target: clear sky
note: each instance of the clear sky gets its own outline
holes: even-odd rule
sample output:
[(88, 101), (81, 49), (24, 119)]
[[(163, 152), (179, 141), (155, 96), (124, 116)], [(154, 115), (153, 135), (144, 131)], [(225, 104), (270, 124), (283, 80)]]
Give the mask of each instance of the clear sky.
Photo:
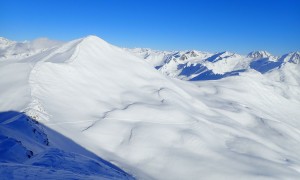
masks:
[(46, 37), (59, 40), (70, 40), (89, 35), (96, 35), (113, 44), (123, 47), (146, 47), (164, 50), (179, 50), (194, 49), (212, 52), (222, 51), (226, 50), (245, 54), (253, 50), (266, 50), (276, 55), (285, 53), (300, 50), (300, 0), (143, 0), (37, 0), (0, 0), (0, 36), (15, 40), (30, 40), (40, 37)]

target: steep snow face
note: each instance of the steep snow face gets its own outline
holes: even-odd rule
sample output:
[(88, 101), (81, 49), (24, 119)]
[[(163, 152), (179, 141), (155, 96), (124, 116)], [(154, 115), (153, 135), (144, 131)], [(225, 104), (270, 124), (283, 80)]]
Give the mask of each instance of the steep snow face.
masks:
[[(252, 59), (228, 52), (220, 54), (202, 55), (195, 51), (171, 53), (162, 61), (167, 62), (159, 70), (172, 64), (180, 69), (174, 73), (193, 79), (216, 76), (213, 71), (217, 70), (228, 78), (211, 81), (183, 81), (166, 77), (146, 62), (123, 49), (114, 46), (95, 36), (85, 38), (69, 42), (60, 46), (48, 49), (27, 58), (0, 62), (0, 72), (6, 75), (7, 79), (0, 79), (0, 96), (8, 100), (0, 101), (0, 111), (11, 109), (18, 111), (24, 111), (46, 127), (59, 133), (97, 155), (114, 163), (139, 179), (297, 179), (300, 174), (300, 132), (299, 113), (300, 101), (299, 74), (293, 75), (298, 72), (299, 64), (287, 63), (269, 72), (262, 74), (250, 68), (239, 76), (228, 77), (227, 71), (239, 71), (249, 66)], [(43, 160), (30, 161), (31, 165), (44, 164), (44, 157), (60, 157), (76, 164), (81, 162), (87, 167), (91, 167), (91, 162), (76, 155), (71, 156), (65, 153), (74, 149), (82, 155), (82, 150), (70, 147), (53, 132), (47, 131), (47, 137), (62, 151), (54, 150), (38, 155)], [(70, 170), (77, 169), (87, 170), (82, 165), (66, 167), (59, 161), (54, 161), (57, 168)], [(208, 67), (207, 64), (224, 63), (232, 68), (227, 70), (218, 67)], [(21, 76), (13, 76), (17, 71)], [(6, 164), (4, 169), (10, 167)], [(247, 62), (243, 62), (243, 57)]]

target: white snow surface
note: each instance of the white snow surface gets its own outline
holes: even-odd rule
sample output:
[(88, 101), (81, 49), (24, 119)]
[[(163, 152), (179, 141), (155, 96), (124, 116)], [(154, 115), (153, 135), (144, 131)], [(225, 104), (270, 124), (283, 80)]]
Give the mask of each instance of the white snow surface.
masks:
[[(25, 113), (47, 127), (61, 134), (95, 154), (115, 164), (138, 179), (273, 179), (298, 179), (300, 175), (300, 73), (299, 55), (292, 56), (295, 60), (284, 61), (284, 65), (264, 74), (249, 68), (249, 63), (254, 59), (229, 52), (214, 54), (195, 51), (175, 52), (153, 52), (149, 55), (149, 50), (134, 49), (139, 57), (130, 50), (116, 47), (95, 36), (87, 37), (47, 48), (42, 51), (27, 55), (11, 56), (0, 61), (0, 112), (11, 110)], [(188, 65), (201, 64), (218, 74), (241, 69), (248, 69), (239, 75), (212, 81), (184, 81), (163, 75), (152, 66), (172, 67), (171, 63)], [(173, 67), (174, 71), (166, 71), (174, 77), (178, 77), (177, 69)], [(150, 56), (156, 61), (152, 63)], [(49, 134), (49, 138), (56, 139)], [(66, 151), (71, 150), (63, 146)]]

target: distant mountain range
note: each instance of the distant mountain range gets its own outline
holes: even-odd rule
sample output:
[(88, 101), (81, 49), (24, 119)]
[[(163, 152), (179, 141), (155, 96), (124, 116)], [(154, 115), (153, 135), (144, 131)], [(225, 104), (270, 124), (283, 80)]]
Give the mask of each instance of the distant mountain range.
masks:
[(197, 80), (215, 80), (230, 76), (234, 76), (238, 75), (242, 72), (253, 69), (263, 74), (282, 67), (289, 63), (296, 64), (300, 64), (300, 52), (293, 52), (277, 57), (272, 55), (266, 51), (254, 51), (245, 56), (230, 52), (210, 53), (193, 50), (189, 51), (159, 51), (142, 48), (135, 48), (133, 49), (125, 49), (138, 57), (139, 57), (144, 59), (164, 74), (186, 80), (196, 81)]

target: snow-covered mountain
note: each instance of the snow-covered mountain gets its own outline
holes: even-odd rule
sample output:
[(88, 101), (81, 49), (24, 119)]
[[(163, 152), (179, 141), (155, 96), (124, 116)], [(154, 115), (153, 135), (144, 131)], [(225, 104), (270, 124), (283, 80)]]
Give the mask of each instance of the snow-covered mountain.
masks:
[(254, 52), (250, 52), (247, 56), (248, 58), (257, 59), (268, 58), (273, 56), (268, 52), (266, 51), (252, 51)]
[[(155, 51), (148, 49), (124, 49), (114, 46), (95, 36), (89, 36), (84, 38), (48, 47), (28, 54), (21, 53), (17, 56), (3, 56), (0, 62), (0, 77), (6, 77), (0, 79), (0, 138), (0, 151), (5, 152), (5, 156), (0, 156), (1, 166), (0, 175), (8, 179), (12, 177), (19, 178), (22, 173), (31, 177), (37, 172), (39, 177), (53, 173), (52, 177), (64, 179), (98, 179), (102, 178), (113, 179), (286, 179), (297, 179), (300, 175), (300, 88), (299, 53), (287, 54), (274, 60), (272, 56), (261, 57), (255, 53), (252, 58), (229, 52), (216, 53), (212, 54), (198, 51), (181, 51), (177, 52)], [(206, 79), (219, 79), (214, 81), (196, 81)], [(184, 79), (193, 81), (183, 81), (178, 79)], [(7, 49), (1, 52), (7, 54)]]
[(141, 49), (137, 48), (135, 49), (126, 49), (126, 50), (139, 57), (143, 58), (152, 65), (164, 74), (172, 77), (176, 77), (180, 79), (196, 81), (201, 80), (215, 80), (230, 76), (234, 76), (238, 75), (242, 72), (253, 69), (261, 73), (265, 73), (279, 68), (287, 63), (293, 63), (299, 64), (299, 52), (294, 52), (278, 57), (272, 55), (265, 51), (254, 51), (245, 56), (229, 52), (222, 52), (214, 54), (196, 51), (176, 51), (172, 52), (160, 51), (156, 51), (149, 49)]

